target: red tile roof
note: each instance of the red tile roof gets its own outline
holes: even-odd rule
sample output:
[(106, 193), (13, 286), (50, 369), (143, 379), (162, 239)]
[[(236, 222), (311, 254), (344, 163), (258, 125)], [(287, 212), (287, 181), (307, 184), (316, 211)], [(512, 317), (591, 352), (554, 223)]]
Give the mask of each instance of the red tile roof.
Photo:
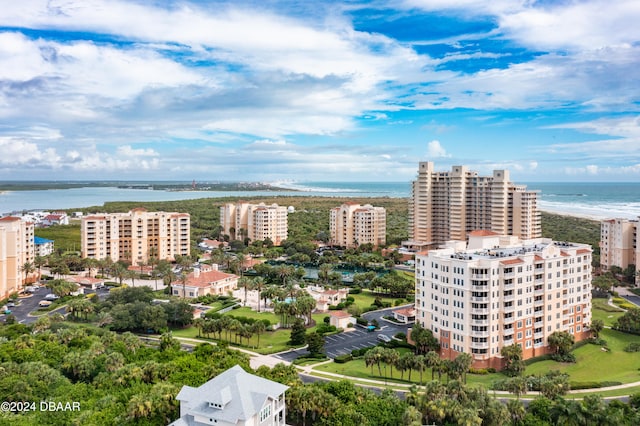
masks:
[(501, 261), (500, 262), (501, 264), (506, 265), (517, 264), (524, 263), (524, 261), (520, 259), (509, 259)]
[(577, 254), (584, 254), (591, 253), (591, 251), (587, 249), (579, 249), (578, 251), (577, 249)]
[(408, 317), (415, 316), (416, 314), (416, 310), (413, 308), (403, 308), (392, 312)]
[[(220, 271), (214, 270), (202, 272), (200, 272), (197, 277), (194, 272), (188, 274), (186, 285), (191, 287), (195, 287), (206, 288), (211, 286), (211, 285), (223, 280), (233, 278), (237, 278), (237, 276), (233, 274), (228, 274)], [(176, 280), (171, 284), (180, 285), (183, 283), (179, 280)]]
[(1, 218), (0, 217), (0, 221), (11, 222), (20, 221), (21, 219), (17, 217), (9, 216)]
[(345, 318), (352, 317), (350, 316), (352, 315), (345, 311), (332, 311), (328, 314), (331, 316), (337, 318)]

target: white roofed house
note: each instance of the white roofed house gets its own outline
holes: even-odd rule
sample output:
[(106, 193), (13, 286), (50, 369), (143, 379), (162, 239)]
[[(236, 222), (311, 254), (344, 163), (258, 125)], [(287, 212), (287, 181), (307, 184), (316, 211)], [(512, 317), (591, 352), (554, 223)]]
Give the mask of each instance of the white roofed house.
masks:
[(285, 393), (288, 386), (245, 372), (240, 366), (236, 365), (197, 388), (187, 386), (183, 386), (176, 399), (180, 401), (180, 417), (169, 426), (187, 426), (214, 425), (227, 426), (231, 425), (244, 426), (276, 426), (285, 425), (286, 414)]

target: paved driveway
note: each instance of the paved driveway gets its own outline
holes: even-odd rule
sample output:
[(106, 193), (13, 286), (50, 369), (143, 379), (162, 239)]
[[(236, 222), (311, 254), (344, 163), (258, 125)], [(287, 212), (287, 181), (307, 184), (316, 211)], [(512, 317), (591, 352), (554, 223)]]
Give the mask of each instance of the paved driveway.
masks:
[[(325, 337), (325, 352), (328, 357), (333, 358), (339, 355), (347, 354), (354, 350), (375, 346), (379, 343), (378, 336), (382, 334), (392, 337), (399, 332), (406, 333), (410, 325), (402, 325), (393, 323), (383, 319), (383, 316), (391, 316), (393, 310), (400, 309), (400, 307), (395, 307), (378, 311), (365, 313), (363, 317), (370, 321), (376, 319), (380, 325), (380, 329), (373, 332), (369, 332), (364, 328), (357, 325), (355, 329), (341, 333)], [(285, 352), (278, 354), (274, 354), (273, 357), (283, 360), (291, 362), (299, 356), (309, 352), (305, 349), (298, 349)]]

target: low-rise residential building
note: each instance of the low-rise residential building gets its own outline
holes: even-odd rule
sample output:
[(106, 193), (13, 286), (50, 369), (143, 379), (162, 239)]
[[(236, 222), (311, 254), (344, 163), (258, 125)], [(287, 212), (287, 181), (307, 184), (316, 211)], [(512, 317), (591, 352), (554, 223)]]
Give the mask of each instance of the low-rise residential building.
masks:
[(104, 279), (89, 277), (73, 276), (65, 279), (68, 281), (75, 283), (82, 288), (94, 290), (98, 288), (104, 287), (105, 280)]
[(188, 274), (184, 283), (181, 278), (176, 280), (171, 283), (173, 295), (182, 297), (191, 298), (207, 295), (227, 295), (234, 291), (237, 287), (239, 277), (235, 275), (222, 272), (218, 270), (217, 265), (203, 265)]
[(328, 311), (330, 305), (337, 305), (342, 302), (346, 301), (349, 292), (349, 288), (342, 288), (337, 290), (329, 289), (325, 289), (319, 286), (307, 286), (305, 289), (309, 295), (316, 300), (316, 311), (320, 312), (324, 312)]
[(46, 215), (41, 222), (41, 226), (46, 227), (56, 225), (69, 225), (69, 219), (66, 213), (62, 212), (63, 213), (54, 213)]
[(54, 249), (54, 242), (55, 241), (35, 236), (34, 235), (35, 256), (39, 256), (43, 257), (53, 253)]
[(114, 261), (122, 260), (127, 261), (134, 265), (141, 263), (147, 263), (150, 257), (171, 261), (175, 260), (176, 256), (190, 256), (190, 217), (188, 213), (166, 212), (149, 212), (143, 208), (137, 208), (125, 213), (108, 213), (88, 215), (81, 219), (81, 245), (82, 257), (99, 259), (110, 258)]
[(25, 283), (32, 282), (36, 279), (36, 271), (29, 274), (23, 270), (25, 264), (32, 264), (35, 258), (34, 227), (33, 223), (24, 221), (17, 217), (8, 216), (0, 219), (0, 300), (7, 297), (22, 290)]
[(345, 311), (331, 311), (329, 314), (330, 320), (329, 325), (335, 326), (337, 328), (346, 329), (350, 325), (356, 325), (356, 319), (352, 315)]
[(231, 426), (284, 426), (286, 421), (286, 403), (285, 394), (288, 386), (245, 372), (240, 366), (237, 365), (215, 377), (199, 387), (183, 386), (176, 398), (180, 403), (180, 418), (169, 425), (172, 426), (200, 426), (208, 425)]
[(470, 232), (468, 241), (453, 241), (445, 243), (444, 248), (416, 254), (416, 321), (433, 332), (441, 345), (440, 356), (452, 360), (461, 352), (472, 354), (475, 367), (502, 368), (501, 348), (517, 343), (522, 349), (524, 359), (549, 353), (548, 337), (555, 331), (565, 331), (574, 336), (576, 341), (589, 337), (588, 327), (591, 321), (591, 246), (584, 244), (554, 241), (544, 238), (522, 240), (513, 236), (504, 236), (488, 231)]
[(282, 241), (286, 240), (288, 235), (288, 211), (286, 207), (275, 204), (267, 205), (265, 203), (255, 204), (241, 201), (237, 203), (228, 203), (220, 207), (220, 225), (224, 233), (230, 236), (231, 239), (238, 240), (248, 238), (252, 241), (264, 241), (268, 239), (276, 246), (280, 245)]
[(403, 308), (393, 311), (393, 316), (395, 320), (405, 324), (414, 323), (416, 316), (416, 311), (414, 307), (407, 308)]
[(330, 210), (330, 229), (331, 243), (337, 246), (351, 248), (355, 248), (362, 244), (371, 244), (376, 247), (385, 245), (386, 241), (386, 210), (382, 207), (375, 207), (369, 204), (361, 206), (360, 204), (348, 202)]

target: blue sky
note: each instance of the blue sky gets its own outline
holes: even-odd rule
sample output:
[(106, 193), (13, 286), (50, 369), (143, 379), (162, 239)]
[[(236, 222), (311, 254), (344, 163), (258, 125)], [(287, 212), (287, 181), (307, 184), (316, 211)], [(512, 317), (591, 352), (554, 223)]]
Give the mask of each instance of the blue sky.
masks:
[(418, 161), (432, 160), (441, 171), (461, 163), (483, 173), (507, 167), (515, 181), (640, 181), (640, 2), (633, 0), (536, 1), (520, 0), (229, 1), (22, 0), (4, 3), (0, 16), (0, 154), (0, 180), (49, 179), (198, 180), (407, 181), (415, 177)]

